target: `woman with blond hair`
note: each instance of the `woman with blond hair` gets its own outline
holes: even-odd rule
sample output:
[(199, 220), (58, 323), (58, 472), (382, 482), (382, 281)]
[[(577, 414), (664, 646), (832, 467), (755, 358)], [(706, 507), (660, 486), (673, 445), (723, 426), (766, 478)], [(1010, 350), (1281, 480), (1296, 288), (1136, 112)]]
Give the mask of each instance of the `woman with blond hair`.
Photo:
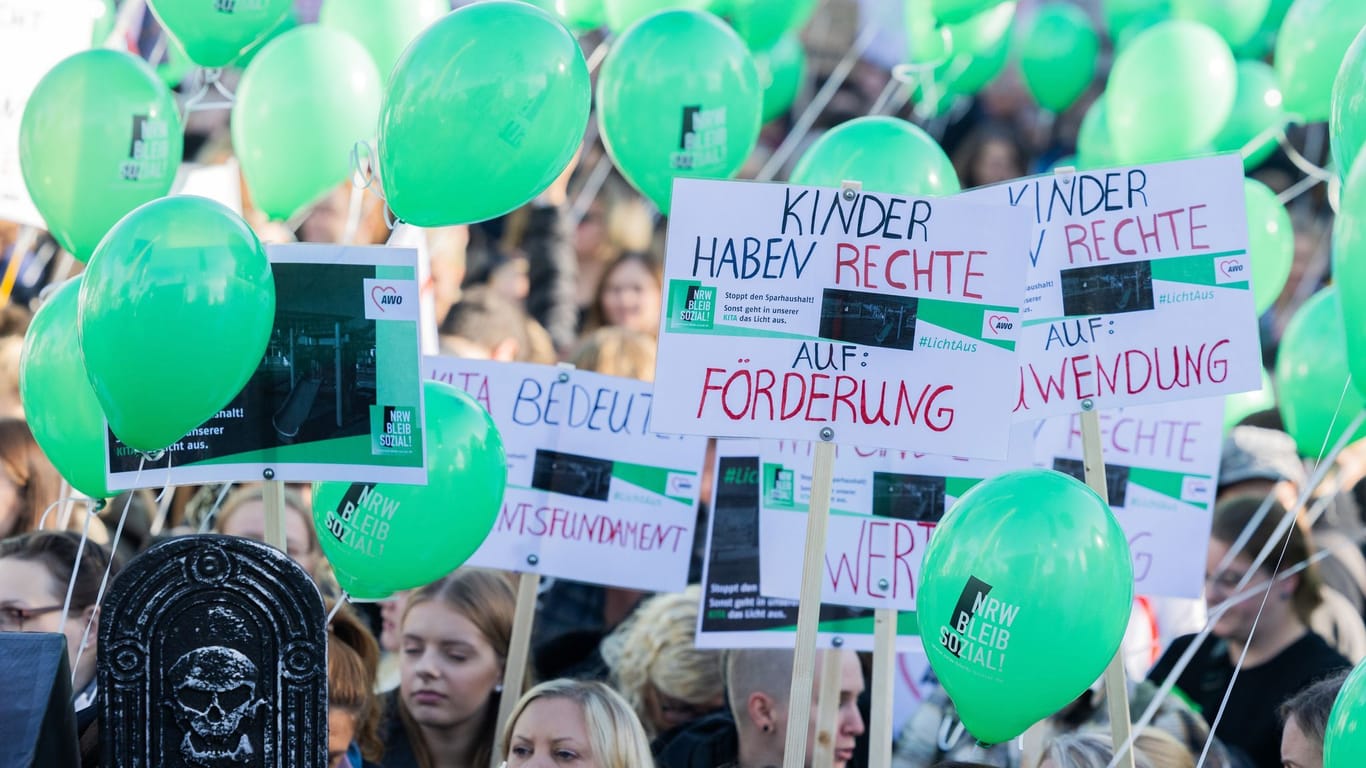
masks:
[(579, 768), (654, 768), (650, 745), (640, 722), (625, 701), (609, 687), (602, 683), (562, 679), (542, 683), (529, 691), (516, 703), (501, 738), (506, 768), (546, 764), (571, 764)]

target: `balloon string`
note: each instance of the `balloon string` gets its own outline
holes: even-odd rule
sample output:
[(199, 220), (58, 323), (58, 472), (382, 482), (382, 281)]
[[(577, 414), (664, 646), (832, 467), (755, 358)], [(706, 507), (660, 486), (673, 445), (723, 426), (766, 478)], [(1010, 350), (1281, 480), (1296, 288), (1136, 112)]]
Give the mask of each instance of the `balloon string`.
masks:
[(586, 214), (589, 207), (601, 190), (612, 170), (612, 164), (609, 156), (604, 152), (597, 160), (583, 186), (577, 195), (571, 207), (571, 220), (576, 226)]
[(1284, 125), (1271, 125), (1264, 129), (1246, 142), (1239, 150), (1240, 157), (1247, 158), (1257, 150), (1270, 139), (1277, 138), (1278, 142), (1284, 138)]
[(60, 626), (64, 627), (67, 621), (71, 602), (77, 577), (79, 573), (79, 567), (83, 554), (84, 549), (89, 537), (89, 530), (92, 519), (95, 515), (87, 511), (80, 540), (79, 541), (71, 576), (69, 580), (62, 609)]
[(1295, 184), (1278, 194), (1277, 197), (1278, 201), (1284, 204), (1288, 203), (1294, 200), (1304, 193), (1318, 185), (1322, 180), (1314, 176), (1306, 176)]
[[(235, 96), (221, 83), (221, 69), (215, 68), (206, 68), (201, 71), (202, 82), (198, 90), (184, 102), (182, 119), (187, 122), (190, 114), (194, 112), (225, 109), (231, 109), (235, 102)], [(209, 100), (211, 92), (216, 93), (219, 98), (215, 100)]]
[(1283, 131), (1279, 131), (1277, 136), (1279, 145), (1296, 168), (1307, 175), (1321, 181), (1328, 181), (1335, 175), (1331, 172), (1316, 165), (1301, 154), (1289, 139)]
[(207, 533), (211, 528), (215, 520), (219, 509), (222, 503), (229, 491), (233, 485), (232, 481), (223, 485), (218, 494), (212, 506), (206, 513), (200, 522), (199, 533)]
[(614, 34), (608, 33), (594, 48), (592, 52), (587, 56), (586, 61), (587, 70), (591, 76), (601, 64), (610, 50), (611, 46), (614, 41)]
[(873, 25), (868, 25), (832, 71), (824, 84), (800, 115), (791, 130), (758, 173), (756, 181), (769, 181), (774, 178), (810, 131), (819, 117), (847, 78), (858, 60), (875, 39), (878, 29)]
[[(48, 505), (40, 517), (36, 528), (39, 530), (46, 529), (49, 517), (54, 510), (59, 506), (71, 502), (89, 501), (86, 498), (77, 496), (68, 496), (56, 500)], [(58, 526), (63, 528), (66, 526)]]
[[(128, 493), (113, 537), (110, 544), (106, 566), (96, 596), (94, 604), (96, 609), (86, 623), (72, 669), (73, 683), (79, 662), (89, 643), (90, 633), (95, 621), (107, 587), (118, 547), (134, 494)], [(139, 462), (138, 472), (134, 479), (133, 486), (136, 487), (146, 459), (145, 455)], [(73, 571), (73, 582), (80, 563), (79, 555)]]
[(145, 0), (127, 0), (119, 10), (116, 16), (115, 23), (103, 44), (102, 48), (127, 51), (129, 47), (127, 36), (133, 25), (134, 19), (144, 12)]
[(875, 101), (868, 114), (873, 115), (882, 115), (891, 102), (899, 87), (904, 83), (896, 77), (891, 77), (885, 85)]
[(349, 593), (343, 590), (340, 596), (328, 614), (323, 626), (328, 626), (346, 603), (351, 600)]

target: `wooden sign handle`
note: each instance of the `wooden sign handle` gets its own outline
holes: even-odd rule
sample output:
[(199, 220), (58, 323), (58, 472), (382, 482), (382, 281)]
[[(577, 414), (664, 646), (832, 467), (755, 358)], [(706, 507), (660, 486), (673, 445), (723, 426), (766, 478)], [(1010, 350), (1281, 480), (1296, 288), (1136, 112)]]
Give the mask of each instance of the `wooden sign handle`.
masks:
[(894, 737), (892, 726), (896, 645), (898, 612), (895, 608), (878, 608), (875, 612), (874, 646), (869, 733), (869, 768), (890, 768), (892, 760), (892, 744)]
[(272, 480), (264, 483), (263, 498), (266, 518), (265, 533), (266, 543), (282, 551), (287, 551), (287, 538), (285, 518), (284, 482)]
[[(498, 710), (494, 734), (495, 744), (500, 743), (502, 734), (513, 709), (520, 697), (525, 683), (531, 635), (540, 583), (540, 574), (523, 572), (518, 577), (517, 600), (511, 637), (503, 679), (503, 687)], [(498, 768), (503, 759), (495, 748), (491, 761), (491, 768)]]

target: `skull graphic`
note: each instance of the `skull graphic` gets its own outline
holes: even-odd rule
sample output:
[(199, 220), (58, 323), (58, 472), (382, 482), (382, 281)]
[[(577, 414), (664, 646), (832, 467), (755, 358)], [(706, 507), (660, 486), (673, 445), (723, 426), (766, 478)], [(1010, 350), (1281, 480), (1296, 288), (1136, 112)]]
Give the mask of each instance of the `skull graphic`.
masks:
[(220, 768), (250, 761), (254, 753), (253, 745), (243, 726), (256, 718), (257, 710), (268, 705), (265, 700), (256, 696), (259, 674), (256, 665), (240, 651), (220, 646), (208, 646), (189, 651), (174, 663), (169, 671), (168, 678), (174, 697), (175, 718), (184, 735), (180, 750), (189, 764), (209, 768)]

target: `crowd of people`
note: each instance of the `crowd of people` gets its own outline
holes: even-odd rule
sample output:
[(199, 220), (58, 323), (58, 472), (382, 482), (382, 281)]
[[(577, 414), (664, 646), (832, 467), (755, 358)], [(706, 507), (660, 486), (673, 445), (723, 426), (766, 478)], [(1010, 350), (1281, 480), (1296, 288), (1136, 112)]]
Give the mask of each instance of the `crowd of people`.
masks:
[[(516, 604), (513, 575), (462, 567), (434, 583), (375, 604), (339, 606), (328, 628), (329, 756), (331, 768), (418, 768), (567, 765), (615, 768), (761, 768), (782, 763), (793, 655), (785, 650), (706, 651), (693, 645), (702, 591), (661, 594), (547, 579), (538, 597), (529, 673), (525, 691), (503, 688)], [(1226, 438), (1202, 602), (1140, 598), (1126, 654), (1138, 674), (1129, 691), (1132, 716), (1152, 715), (1133, 741), (1139, 768), (1193, 768), (1199, 758), (1218, 768), (1321, 767), (1325, 723), (1346, 671), (1366, 656), (1366, 559), (1363, 555), (1366, 447), (1352, 444), (1317, 487), (1274, 408), (1247, 416)], [(581, 153), (553, 185), (529, 204), (494, 221), (425, 231), (432, 276), (423, 289), (436, 304), (443, 353), (505, 361), (557, 363), (649, 381), (655, 373), (666, 221), (614, 170), (591, 130)], [(0, 319), (0, 631), (61, 632), (67, 641), (83, 766), (98, 765), (101, 728), (95, 672), (101, 587), (128, 560), (165, 537), (208, 531), (265, 540), (265, 505), (262, 487), (212, 485), (129, 492), (88, 507), (66, 503), (63, 482), (27, 430), (17, 382), (22, 335), (46, 288), (66, 277), (47, 237), (30, 242), (12, 225), (0, 225), (5, 258), (25, 264)], [(949, 153), (964, 189), (1040, 172), (1075, 152), (1078, 125), (1104, 80), (1062, 115), (1042, 114), (1010, 67), (986, 88), (936, 114), (892, 98), (897, 114), (925, 125)], [(977, 744), (957, 720), (952, 702), (941, 690), (930, 691), (895, 737), (894, 765), (1101, 768), (1114, 756), (1100, 682), (1029, 733), (1030, 746)], [(262, 217), (242, 185), (243, 212), (265, 241), (386, 243), (391, 233), (379, 195), (346, 183), (292, 227)], [(1281, 298), (1261, 319), (1265, 366), (1274, 366), (1278, 339), (1295, 307), (1329, 279), (1326, 239), (1333, 213), (1321, 188), (1290, 202), (1296, 234), (1294, 268)], [(825, 2), (806, 35), (814, 68), (794, 109), (768, 124), (744, 176), (752, 176), (792, 129), (808, 98), (850, 43), (861, 3)], [(867, 764), (870, 658), (836, 650), (818, 656), (817, 665), (840, 664), (834, 765)], [(858, 61), (805, 140), (873, 108), (891, 79), (890, 66), (871, 54)], [(286, 494), (288, 555), (313, 577), (327, 601), (339, 598), (314, 528), (309, 486), (297, 485)], [(199, 112), (189, 124), (185, 159), (213, 165), (231, 157), (226, 113)], [(1280, 192), (1297, 180), (1299, 171), (1279, 151), (1249, 173)], [(703, 488), (691, 583), (699, 581), (710, 488)], [(1326, 153), (1324, 138), (1313, 129), (1291, 130), (1291, 141)], [(504, 730), (496, 732), (496, 715), (505, 696), (516, 701)], [(150, 17), (143, 26), (144, 48), (157, 36)], [(814, 690), (807, 765), (814, 747)]]

